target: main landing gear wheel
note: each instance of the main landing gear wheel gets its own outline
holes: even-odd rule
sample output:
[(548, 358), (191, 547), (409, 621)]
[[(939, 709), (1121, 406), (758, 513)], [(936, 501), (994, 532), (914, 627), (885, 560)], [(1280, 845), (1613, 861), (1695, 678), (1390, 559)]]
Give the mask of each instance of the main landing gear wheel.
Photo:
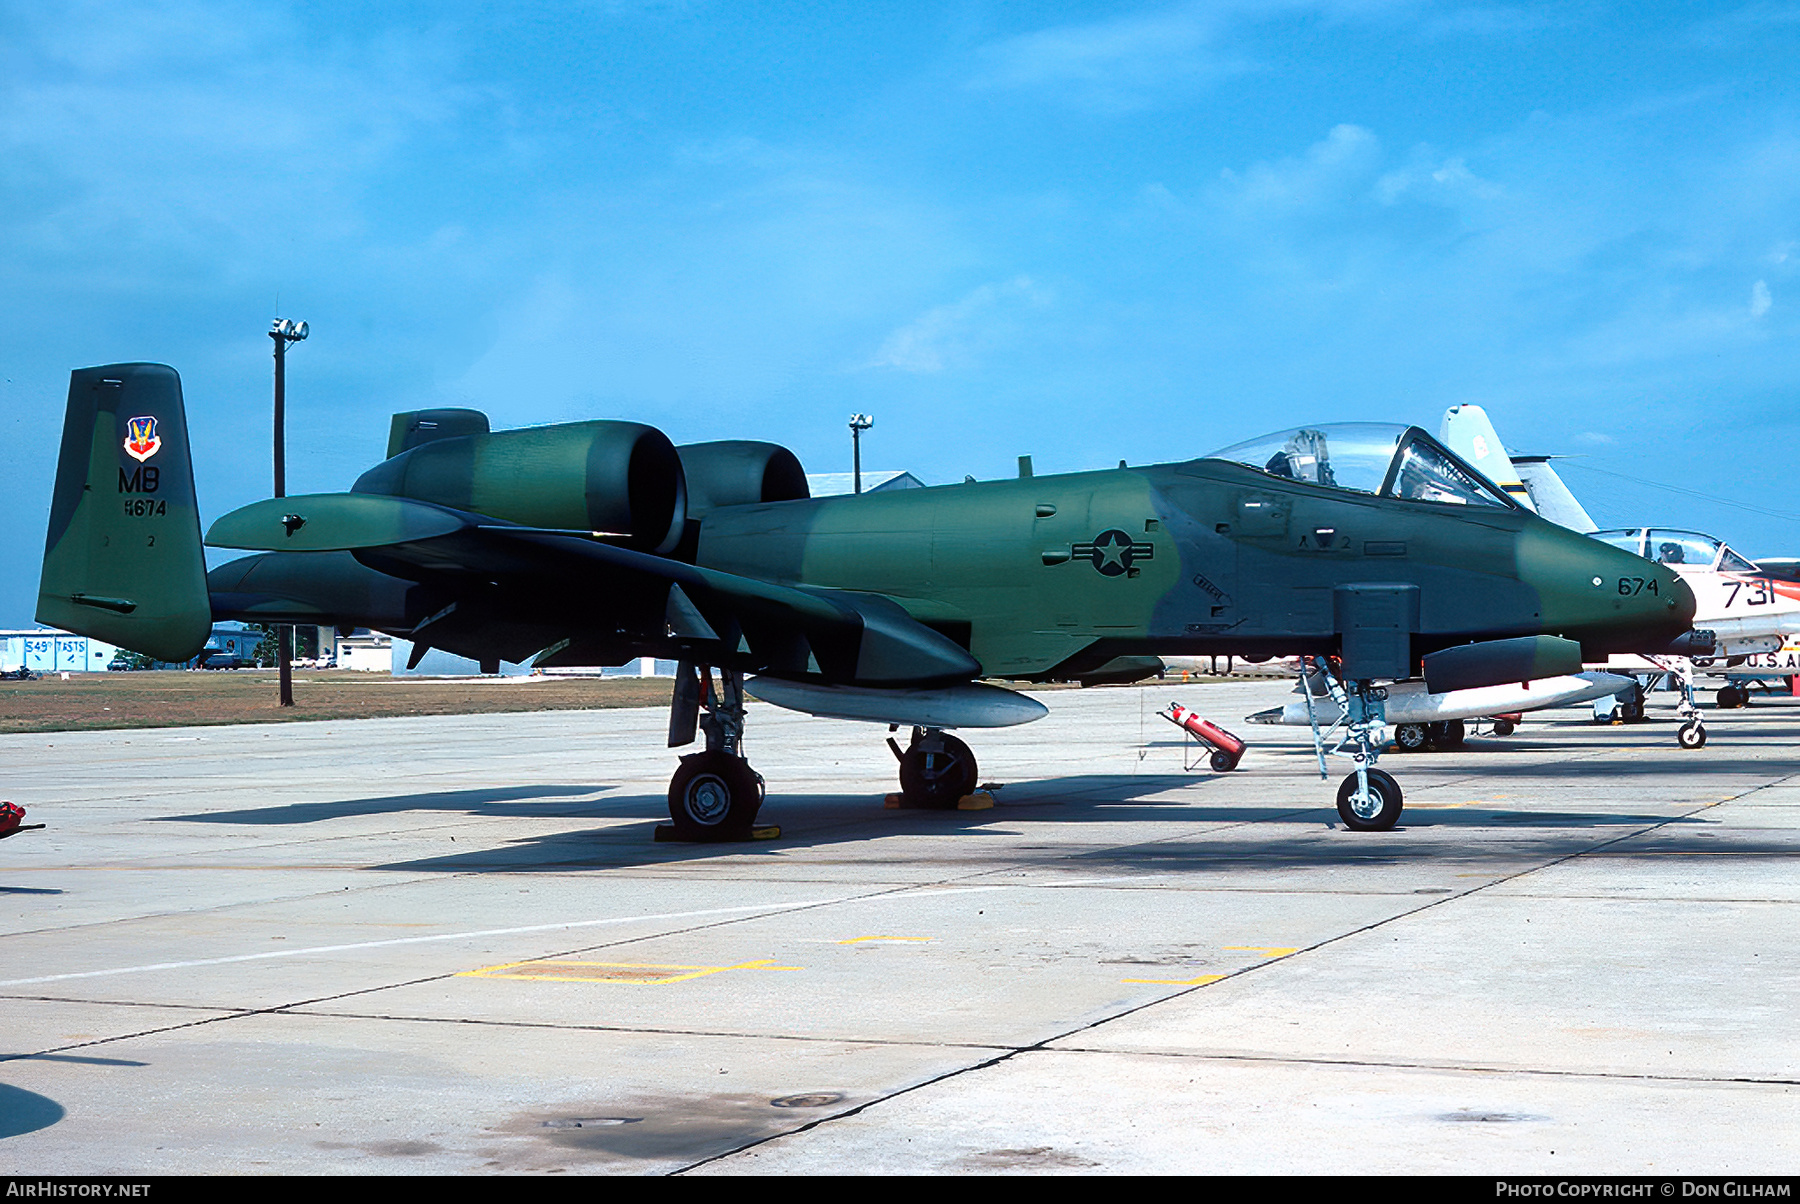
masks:
[(1347, 828), (1362, 831), (1384, 831), (1394, 827), (1402, 811), (1403, 797), (1399, 785), (1391, 775), (1378, 769), (1368, 769), (1366, 773), (1368, 788), (1367, 795), (1360, 795), (1358, 775), (1353, 773), (1344, 779), (1338, 791), (1337, 809)]
[(960, 799), (974, 792), (979, 781), (978, 766), (972, 750), (956, 737), (939, 733), (935, 742), (928, 736), (916, 736), (912, 744), (901, 757), (899, 775), (902, 793), (912, 807), (946, 809), (955, 807)]
[(1464, 743), (1466, 735), (1466, 726), (1461, 718), (1427, 725), (1427, 735), (1434, 748), (1445, 750), (1460, 748)]
[(1749, 695), (1747, 690), (1733, 685), (1728, 685), (1719, 689), (1716, 696), (1717, 706), (1722, 709), (1733, 709), (1745, 706), (1748, 702)]
[(1422, 724), (1409, 723), (1397, 725), (1394, 731), (1394, 737), (1396, 744), (1401, 751), (1410, 752), (1424, 751), (1429, 741), (1426, 726)]
[(748, 839), (762, 800), (762, 781), (743, 758), (719, 750), (685, 755), (671, 782), (668, 797), (671, 818), (678, 840), (706, 842)]
[(1699, 749), (1705, 746), (1707, 739), (1705, 728), (1698, 723), (1690, 722), (1682, 726), (1678, 731), (1678, 745), (1684, 749)]

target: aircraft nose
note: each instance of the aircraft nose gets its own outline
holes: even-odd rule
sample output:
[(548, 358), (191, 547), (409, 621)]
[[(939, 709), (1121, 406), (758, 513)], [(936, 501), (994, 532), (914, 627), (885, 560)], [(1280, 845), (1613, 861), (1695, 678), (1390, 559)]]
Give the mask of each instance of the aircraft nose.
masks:
[(1697, 604), (1692, 590), (1673, 570), (1609, 545), (1538, 519), (1520, 534), (1519, 563), (1521, 579), (1538, 591), (1543, 630), (1581, 641), (1586, 656), (1596, 657), (1617, 652), (1653, 652), (1663, 649), (1691, 628)]

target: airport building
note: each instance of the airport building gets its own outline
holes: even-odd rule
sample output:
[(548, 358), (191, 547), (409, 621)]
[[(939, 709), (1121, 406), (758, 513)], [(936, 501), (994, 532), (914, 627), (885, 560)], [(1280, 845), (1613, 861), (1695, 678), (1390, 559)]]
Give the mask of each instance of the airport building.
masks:
[[(877, 471), (865, 471), (861, 474), (864, 493), (881, 492), (924, 487), (925, 483), (909, 472), (901, 470), (881, 470)], [(808, 488), (812, 497), (823, 497), (847, 495), (854, 493), (854, 473), (807, 473)]]
[(119, 649), (115, 646), (87, 637), (52, 629), (36, 628), (0, 631), (0, 672), (13, 672), (23, 668), (39, 673), (105, 671)]
[[(37, 628), (0, 630), (0, 672), (12, 672), (22, 668), (37, 672), (99, 672), (108, 670), (121, 649), (104, 641), (55, 629)], [(241, 623), (215, 623), (200, 657), (178, 664), (155, 663), (157, 668), (195, 668), (216, 658), (228, 658), (234, 662), (252, 663), (264, 633)], [(296, 658), (329, 662), (336, 657), (338, 638), (331, 627), (296, 626)], [(385, 662), (379, 666), (383, 672), (389, 667)]]

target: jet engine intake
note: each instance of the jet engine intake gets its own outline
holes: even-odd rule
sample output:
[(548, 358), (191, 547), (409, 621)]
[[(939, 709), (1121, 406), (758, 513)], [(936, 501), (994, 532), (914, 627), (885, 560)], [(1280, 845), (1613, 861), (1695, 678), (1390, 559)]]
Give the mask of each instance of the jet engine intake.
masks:
[(362, 474), (352, 492), (405, 497), (537, 528), (602, 533), (635, 550), (667, 555), (681, 539), (687, 515), (686, 484), (680, 457), (664, 433), (648, 425), (621, 421), (594, 421), (437, 438), (414, 445)]
[(698, 519), (714, 508), (805, 499), (811, 494), (801, 462), (790, 450), (773, 443), (744, 440), (723, 440), (677, 447), (688, 487), (688, 518)]

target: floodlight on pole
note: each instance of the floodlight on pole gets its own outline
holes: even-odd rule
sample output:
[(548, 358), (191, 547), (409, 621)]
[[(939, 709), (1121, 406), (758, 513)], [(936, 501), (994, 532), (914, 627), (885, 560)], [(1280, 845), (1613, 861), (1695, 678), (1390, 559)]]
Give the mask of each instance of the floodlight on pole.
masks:
[[(273, 471), (274, 497), (285, 497), (285, 353), (289, 344), (305, 340), (308, 334), (308, 323), (278, 318), (273, 321), (269, 334), (274, 344)], [(277, 651), (279, 671), (279, 706), (293, 707), (291, 668), (293, 629), (291, 624), (277, 624)]]
[(861, 494), (860, 439), (860, 434), (874, 425), (872, 417), (865, 414), (853, 414), (848, 421), (853, 439), (853, 493)]

